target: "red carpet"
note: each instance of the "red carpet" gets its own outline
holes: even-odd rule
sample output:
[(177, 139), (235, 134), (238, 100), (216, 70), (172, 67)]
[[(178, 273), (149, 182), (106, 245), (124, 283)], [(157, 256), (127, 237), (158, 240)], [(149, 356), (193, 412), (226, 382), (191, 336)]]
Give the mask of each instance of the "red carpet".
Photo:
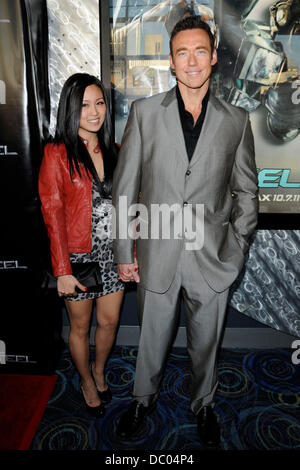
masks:
[(0, 374), (0, 450), (24, 450), (28, 449), (45, 409), (57, 379), (57, 375), (47, 376)]

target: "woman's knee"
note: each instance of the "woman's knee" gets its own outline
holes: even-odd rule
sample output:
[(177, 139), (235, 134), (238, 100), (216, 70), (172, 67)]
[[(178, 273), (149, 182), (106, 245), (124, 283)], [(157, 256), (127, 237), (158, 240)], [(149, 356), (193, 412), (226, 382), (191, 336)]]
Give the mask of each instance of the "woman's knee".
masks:
[(118, 325), (119, 317), (115, 315), (115, 316), (108, 315), (104, 314), (98, 316), (98, 326), (103, 329), (108, 330), (114, 330), (116, 329)]
[(79, 338), (83, 339), (89, 336), (89, 324), (83, 324), (75, 323), (71, 323), (70, 328), (70, 335), (73, 335)]

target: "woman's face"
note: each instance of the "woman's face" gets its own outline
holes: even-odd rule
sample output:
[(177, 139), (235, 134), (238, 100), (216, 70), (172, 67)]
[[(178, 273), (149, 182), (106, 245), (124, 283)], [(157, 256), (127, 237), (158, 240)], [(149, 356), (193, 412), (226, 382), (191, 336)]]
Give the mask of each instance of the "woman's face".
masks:
[(105, 119), (106, 109), (106, 105), (104, 101), (103, 94), (100, 88), (94, 84), (86, 87), (83, 98), (81, 116), (79, 126), (78, 134), (83, 138), (89, 139), (91, 135), (99, 131)]

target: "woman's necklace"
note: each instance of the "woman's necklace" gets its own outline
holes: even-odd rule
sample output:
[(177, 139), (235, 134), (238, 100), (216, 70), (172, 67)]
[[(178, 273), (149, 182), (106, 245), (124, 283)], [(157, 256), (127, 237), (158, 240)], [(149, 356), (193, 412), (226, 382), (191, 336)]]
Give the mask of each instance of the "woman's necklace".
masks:
[[(93, 150), (94, 153), (100, 153), (101, 149), (100, 150), (100, 146), (98, 142), (97, 144)], [(87, 139), (82, 139), (84, 144), (85, 144), (86, 148), (88, 148), (88, 145), (89, 143)]]
[(100, 148), (99, 142), (93, 150), (94, 153), (100, 153), (101, 149)]

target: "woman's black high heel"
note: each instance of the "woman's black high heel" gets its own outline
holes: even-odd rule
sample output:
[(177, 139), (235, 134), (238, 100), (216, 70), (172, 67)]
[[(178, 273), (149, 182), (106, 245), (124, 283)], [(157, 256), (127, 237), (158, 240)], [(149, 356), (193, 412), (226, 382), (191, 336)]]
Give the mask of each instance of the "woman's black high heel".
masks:
[(89, 414), (94, 417), (98, 418), (102, 418), (104, 416), (105, 412), (106, 411), (103, 403), (95, 407), (89, 406), (86, 402), (83, 390), (82, 385), (80, 385), (81, 392), (83, 396), (85, 402), (86, 408)]
[(112, 393), (109, 387), (106, 390), (102, 391), (99, 390), (93, 374), (93, 363), (90, 364), (90, 369), (91, 375), (94, 381), (100, 400), (105, 402), (107, 403), (111, 401), (112, 399)]

